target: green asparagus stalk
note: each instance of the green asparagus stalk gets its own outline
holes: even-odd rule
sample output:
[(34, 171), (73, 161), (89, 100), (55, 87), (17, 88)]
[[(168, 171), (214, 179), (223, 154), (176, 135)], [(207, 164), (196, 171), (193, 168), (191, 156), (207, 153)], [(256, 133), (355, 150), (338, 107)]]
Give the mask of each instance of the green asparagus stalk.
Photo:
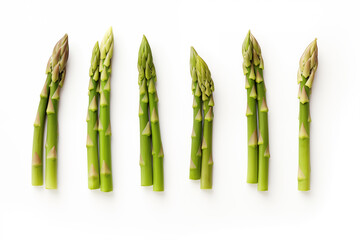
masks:
[(256, 102), (257, 96), (255, 78), (256, 80), (255, 68), (253, 62), (253, 50), (252, 43), (250, 39), (251, 32), (249, 31), (243, 43), (242, 50), (242, 54), (244, 59), (243, 64), (243, 71), (246, 76), (245, 81), (245, 87), (247, 90), (247, 108), (246, 112), (247, 120), (247, 129), (248, 151), (248, 158), (247, 181), (249, 183), (258, 183), (258, 152), (257, 147), (258, 143), (257, 138), (257, 125)]
[(207, 65), (203, 59), (198, 55), (196, 57), (196, 71), (198, 79), (198, 84), (202, 92), (202, 96), (204, 115), (203, 137), (202, 144), (202, 163), (201, 170), (200, 189), (212, 189), (212, 170), (213, 166), (212, 149), (212, 139), (213, 117), (213, 110), (214, 102), (212, 94), (214, 90), (214, 86), (209, 69)]
[(161, 138), (159, 121), (158, 112), (158, 98), (156, 89), (155, 84), (157, 79), (156, 76), (155, 65), (154, 67), (152, 56), (151, 49), (145, 36), (143, 36), (142, 42), (140, 48), (143, 48), (143, 51), (140, 57), (141, 58), (142, 66), (144, 70), (144, 75), (146, 79), (148, 88), (150, 119), (152, 141), (153, 171), (153, 191), (164, 191), (164, 184), (163, 161), (164, 156)]
[(45, 125), (46, 111), (46, 107), (48, 103), (49, 92), (49, 88), (51, 81), (51, 58), (50, 56), (47, 66), (46, 71), (47, 77), (43, 88), (40, 95), (40, 102), (38, 108), (37, 113), (34, 124), (33, 146), (32, 157), (32, 186), (39, 186), (43, 185), (43, 142)]
[(89, 72), (90, 79), (89, 84), (89, 103), (87, 119), (87, 142), (86, 144), (87, 148), (88, 170), (88, 189), (98, 189), (100, 186), (99, 168), (98, 151), (98, 113), (97, 115), (98, 107), (98, 98), (99, 98), (97, 90), (98, 86), (100, 55), (100, 51), (98, 42), (96, 42), (92, 52), (91, 64)]
[(198, 80), (196, 72), (196, 62), (197, 54), (194, 48), (191, 46), (190, 57), (190, 72), (192, 79), (192, 91), (194, 96), (193, 99), (193, 128), (191, 136), (192, 140), (191, 148), (190, 171), (189, 178), (195, 180), (200, 179), (201, 175), (201, 158), (202, 152), (201, 148), (202, 134), (202, 107), (201, 92), (200, 88), (198, 84)]
[(106, 33), (101, 43), (100, 48), (100, 63), (99, 67), (100, 77), (101, 82), (100, 85), (100, 103), (99, 122), (98, 126), (99, 134), (100, 164), (100, 189), (104, 192), (108, 192), (113, 190), (112, 174), (111, 155), (111, 135), (110, 112), (110, 86), (111, 64), (111, 60), (113, 53), (113, 34), (111, 26)]
[(309, 106), (309, 102), (311, 91), (311, 89), (318, 64), (318, 54), (317, 41), (316, 39), (312, 42), (311, 42), (304, 52), (300, 60), (299, 65), (298, 75), (297, 77), (299, 86), (299, 90), (298, 97), (300, 100), (299, 129), (299, 158), (298, 181), (298, 190), (302, 191), (306, 191), (310, 190), (310, 170), (311, 172), (310, 163), (310, 124), (311, 120)]
[(268, 123), (268, 109), (266, 99), (266, 91), (265, 84), (263, 78), (263, 71), (264, 67), (263, 60), (261, 53), (261, 49), (257, 41), (250, 32), (250, 40), (252, 44), (253, 53), (252, 64), (254, 65), (255, 77), (257, 93), (257, 104), (259, 124), (258, 152), (258, 191), (268, 191), (268, 176), (269, 160), (270, 156), (269, 149)]
[(47, 120), (48, 118), (47, 127), (46, 150), (45, 184), (47, 189), (57, 189), (57, 156), (58, 148), (57, 150), (58, 136), (58, 103), (60, 96), (60, 89), (63, 85), (65, 77), (66, 67), (69, 52), (68, 41), (68, 37), (66, 33), (63, 38), (61, 38), (55, 46), (53, 52), (51, 60), (51, 77), (50, 92), (49, 99), (46, 112), (47, 112)]
[(151, 143), (151, 134), (149, 118), (148, 114), (149, 100), (148, 89), (147, 84), (147, 80), (145, 76), (146, 66), (146, 58), (147, 46), (144, 42), (144, 38), (139, 50), (138, 61), (138, 67), (139, 75), (138, 80), (140, 96), (139, 103), (139, 111), (140, 133), (140, 162), (139, 162), (141, 170), (141, 186), (149, 186), (153, 184), (152, 156)]

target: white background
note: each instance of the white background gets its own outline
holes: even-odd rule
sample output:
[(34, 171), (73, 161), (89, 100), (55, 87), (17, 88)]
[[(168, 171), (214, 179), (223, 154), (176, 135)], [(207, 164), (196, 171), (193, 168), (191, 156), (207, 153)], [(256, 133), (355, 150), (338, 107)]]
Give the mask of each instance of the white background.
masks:
[[(0, 47), (1, 91), (0, 98), (2, 105), (0, 131), (1, 150), (0, 165), (0, 239), (185, 239), (322, 239), (333, 237), (340, 239), (355, 239), (359, 237), (359, 158), (360, 118), (359, 95), (360, 83), (358, 75), (360, 37), (358, 23), (360, 19), (356, 1), (159, 1), (60, 1), (9, 1), (0, 2)], [(111, 93), (112, 151), (114, 190), (111, 194), (87, 190), (86, 139), (86, 117), (88, 102), (88, 74), (92, 48), (96, 40), (101, 40), (109, 26), (113, 27), (115, 42)], [(42, 187), (31, 187), (31, 160), (33, 125), (41, 91), (45, 78), (45, 67), (54, 45), (64, 33), (68, 33), (70, 50), (65, 84), (62, 90), (59, 112), (59, 139), (58, 190), (46, 190)], [(257, 192), (256, 185), (246, 184), (247, 153), (246, 136), (246, 94), (242, 69), (241, 45), (249, 28), (261, 46), (265, 65), (264, 76), (267, 88), (271, 154), (268, 192)], [(158, 193), (140, 186), (137, 63), (137, 55), (143, 33), (151, 45), (158, 78), (159, 114), (165, 157), (165, 192)], [(215, 113), (213, 138), (214, 182), (212, 191), (200, 190), (199, 182), (192, 182), (188, 178), (192, 122), (192, 107), (191, 78), (189, 72), (189, 54), (191, 44), (207, 63), (212, 73), (215, 86)], [(296, 77), (299, 59), (306, 46), (316, 37), (318, 38), (319, 64), (311, 98), (311, 157), (312, 167), (311, 192), (297, 192), (298, 132), (298, 106)]]

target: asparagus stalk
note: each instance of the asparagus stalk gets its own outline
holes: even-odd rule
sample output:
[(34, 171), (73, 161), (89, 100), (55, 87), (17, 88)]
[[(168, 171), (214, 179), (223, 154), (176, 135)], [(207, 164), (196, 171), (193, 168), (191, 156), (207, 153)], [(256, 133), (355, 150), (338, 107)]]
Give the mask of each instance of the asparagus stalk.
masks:
[(257, 125), (256, 102), (257, 94), (256, 89), (256, 85), (255, 81), (256, 77), (255, 70), (253, 62), (253, 50), (252, 43), (250, 39), (251, 32), (249, 31), (243, 43), (242, 50), (242, 54), (244, 59), (243, 64), (243, 71), (246, 76), (245, 81), (245, 87), (247, 90), (247, 108), (246, 112), (247, 120), (247, 128), (248, 150), (248, 158), (247, 181), (249, 183), (258, 183), (258, 168), (257, 131)]
[(304, 52), (300, 60), (299, 65), (298, 75), (297, 77), (299, 86), (299, 90), (298, 97), (300, 100), (299, 129), (299, 158), (298, 181), (298, 190), (302, 191), (306, 191), (310, 190), (310, 170), (311, 172), (310, 163), (310, 124), (311, 120), (309, 106), (309, 102), (311, 91), (311, 89), (315, 74), (318, 64), (318, 57), (317, 39), (310, 43)]
[(257, 41), (250, 32), (250, 40), (252, 44), (253, 54), (252, 63), (254, 66), (255, 76), (257, 95), (257, 104), (259, 124), (258, 152), (258, 159), (259, 157), (258, 166), (258, 191), (268, 191), (268, 176), (269, 160), (270, 156), (269, 149), (268, 123), (268, 109), (266, 99), (266, 91), (265, 84), (263, 78), (263, 71), (264, 67), (263, 60), (261, 53), (261, 49)]
[(57, 156), (58, 148), (57, 150), (58, 136), (58, 103), (60, 96), (60, 87), (62, 87), (64, 82), (66, 69), (65, 69), (68, 57), (69, 52), (68, 41), (68, 37), (66, 33), (63, 38), (58, 41), (54, 48), (51, 60), (51, 77), (50, 92), (49, 99), (46, 112), (48, 121), (47, 126), (46, 151), (45, 183), (47, 189), (57, 189)]
[(141, 170), (141, 186), (149, 186), (153, 184), (152, 160), (151, 153), (152, 155), (151, 144), (151, 134), (149, 118), (148, 114), (149, 100), (147, 84), (147, 80), (145, 76), (146, 66), (146, 58), (147, 46), (144, 42), (144, 38), (139, 50), (138, 59), (138, 67), (139, 75), (138, 80), (140, 96), (139, 101), (139, 111), (140, 133), (140, 162), (139, 162)]
[(142, 66), (144, 70), (144, 75), (147, 82), (148, 90), (149, 103), (150, 119), (152, 141), (153, 171), (153, 191), (164, 191), (164, 184), (163, 161), (164, 155), (162, 146), (160, 130), (158, 114), (158, 98), (155, 85), (157, 79), (156, 76), (155, 65), (154, 67), (152, 56), (151, 49), (145, 36), (143, 36), (142, 42), (140, 48), (143, 48), (143, 52), (138, 56), (141, 58)]
[(213, 110), (214, 102), (212, 94), (214, 90), (214, 86), (210, 71), (209, 70), (207, 65), (201, 57), (197, 55), (196, 58), (196, 71), (198, 79), (198, 84), (202, 92), (202, 96), (204, 116), (203, 139), (201, 149), (202, 147), (202, 163), (201, 170), (200, 189), (212, 189), (212, 170), (213, 166), (212, 149)]
[(91, 64), (89, 72), (90, 79), (89, 84), (89, 103), (87, 119), (87, 142), (86, 144), (87, 148), (88, 170), (88, 189), (98, 189), (100, 186), (99, 170), (98, 151), (98, 113), (97, 115), (98, 107), (98, 98), (99, 98), (97, 90), (98, 86), (99, 73), (100, 51), (98, 42), (96, 42), (92, 52)]
[(100, 164), (100, 189), (104, 192), (108, 192), (113, 190), (112, 176), (111, 155), (111, 135), (110, 112), (110, 86), (111, 64), (111, 60), (113, 53), (113, 34), (111, 26), (106, 33), (101, 43), (100, 48), (100, 63), (99, 67), (100, 77), (101, 82), (100, 85), (100, 102), (99, 123), (98, 127), (99, 133)]
[(201, 175), (201, 158), (202, 152), (201, 148), (202, 134), (202, 107), (201, 92), (200, 88), (198, 84), (198, 80), (196, 72), (196, 62), (197, 54), (194, 48), (191, 46), (190, 57), (190, 72), (192, 79), (192, 91), (194, 96), (193, 99), (193, 128), (191, 136), (192, 139), (191, 150), (190, 169), (189, 178), (195, 180), (200, 179)]
[(49, 92), (49, 88), (51, 81), (51, 58), (50, 56), (47, 66), (46, 71), (47, 77), (43, 88), (40, 95), (40, 102), (38, 108), (37, 113), (34, 124), (33, 146), (32, 155), (32, 186), (39, 186), (43, 185), (43, 140), (44, 136), (46, 107), (48, 103)]

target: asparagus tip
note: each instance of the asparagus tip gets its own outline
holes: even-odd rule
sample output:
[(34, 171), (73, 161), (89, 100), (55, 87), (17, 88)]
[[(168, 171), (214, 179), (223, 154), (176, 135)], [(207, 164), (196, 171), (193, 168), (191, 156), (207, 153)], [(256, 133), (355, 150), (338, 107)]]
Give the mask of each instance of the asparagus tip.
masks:
[(112, 27), (110, 27), (106, 32), (100, 45), (100, 49), (102, 49), (104, 53), (104, 54), (108, 52), (111, 45), (112, 45), (113, 41), (113, 34)]
[(301, 75), (306, 78), (310, 77), (309, 78), (309, 84), (308, 84), (310, 88), (314, 77), (314, 75), (317, 69), (318, 63), (318, 55), (317, 38), (314, 39), (307, 47), (304, 52), (300, 59), (299, 65), (299, 69), (300, 75)]
[(251, 34), (250, 30), (249, 30), (243, 42), (242, 47), (242, 54), (244, 58), (245, 66), (248, 67), (252, 58), (251, 39), (250, 41)]
[(50, 73), (51, 72), (52, 56), (50, 56), (48, 60), (48, 61), (46, 69), (46, 74)]
[(106, 32), (104, 36), (104, 39), (108, 38), (108, 37), (113, 35), (113, 33), (112, 26), (110, 26)]
[(196, 57), (196, 70), (198, 78), (199, 84), (202, 94), (202, 99), (205, 100), (209, 98), (214, 90), (214, 85), (212, 80), (210, 71), (207, 65), (203, 59), (198, 55)]
[(100, 50), (98, 41), (96, 41), (95, 45), (94, 45), (92, 53), (91, 64), (89, 73), (90, 77), (94, 75), (95, 72), (98, 67), (100, 59)]
[(143, 36), (141, 44), (141, 47), (144, 47), (149, 45), (148, 41), (144, 33)]
[(254, 50), (255, 50), (256, 54), (261, 55), (261, 50), (260, 46), (257, 41), (255, 37), (250, 33), (250, 40)]
[(68, 39), (68, 35), (66, 34), (55, 44), (51, 58), (51, 69), (53, 70), (53, 74), (52, 81), (57, 81), (59, 77), (59, 73), (61, 73), (65, 71), (66, 64), (68, 59), (69, 52)]
[(196, 64), (196, 59), (198, 55), (195, 49), (191, 46), (190, 51), (190, 65), (191, 69), (194, 68), (195, 70)]

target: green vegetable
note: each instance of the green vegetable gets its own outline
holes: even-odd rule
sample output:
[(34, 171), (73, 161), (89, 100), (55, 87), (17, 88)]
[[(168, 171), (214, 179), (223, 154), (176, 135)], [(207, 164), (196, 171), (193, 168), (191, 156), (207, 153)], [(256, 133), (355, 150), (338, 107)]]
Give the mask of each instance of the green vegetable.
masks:
[[(269, 160), (270, 156), (269, 149), (268, 118), (268, 109), (266, 99), (266, 90), (263, 75), (263, 71), (264, 67), (263, 60), (261, 53), (261, 49), (257, 41), (250, 31), (249, 31), (243, 44), (243, 49), (242, 51), (244, 59), (243, 65), (244, 73), (246, 76), (246, 82), (245, 87), (247, 91), (248, 104), (246, 114), (248, 121), (248, 170), (247, 183), (258, 183), (258, 191), (268, 191), (268, 176)], [(259, 122), (259, 129), (257, 129), (257, 117)]]
[(309, 102), (311, 91), (311, 89), (318, 64), (318, 54), (317, 41), (316, 39), (312, 42), (311, 42), (304, 52), (300, 60), (299, 65), (298, 76), (297, 76), (299, 87), (298, 97), (300, 100), (299, 129), (299, 158), (298, 181), (298, 190), (302, 191), (306, 191), (310, 190), (310, 124), (311, 120), (309, 108)]
[(198, 79), (196, 71), (196, 64), (197, 54), (194, 48), (191, 46), (190, 59), (190, 72), (192, 79), (192, 91), (194, 96), (193, 99), (193, 128), (191, 136), (192, 140), (191, 148), (190, 171), (189, 178), (195, 180), (200, 179), (201, 175), (201, 160), (202, 152), (201, 148), (202, 134), (202, 102), (201, 97), (202, 93), (198, 84)]
[(47, 124), (46, 152), (45, 182), (46, 189), (57, 189), (57, 156), (58, 148), (57, 150), (58, 136), (58, 104), (60, 96), (60, 87), (62, 87), (64, 82), (66, 69), (65, 69), (68, 57), (69, 52), (68, 41), (68, 37), (66, 33), (63, 38), (59, 40), (57, 44), (55, 45), (51, 59), (51, 76), (50, 93), (46, 112), (48, 121)]
[(89, 84), (89, 103), (87, 119), (87, 142), (86, 144), (87, 148), (88, 170), (88, 189), (98, 189), (100, 186), (99, 168), (98, 151), (98, 100), (99, 96), (97, 91), (98, 87), (99, 74), (100, 52), (99, 45), (97, 41), (92, 52), (91, 64), (89, 72), (90, 79)]
[(151, 155), (152, 153), (151, 140), (151, 132), (149, 118), (148, 114), (149, 102), (148, 89), (147, 84), (147, 80), (145, 76), (146, 64), (146, 56), (145, 55), (148, 50), (146, 49), (148, 45), (145, 42), (144, 37), (139, 50), (138, 61), (138, 67), (139, 75), (138, 80), (140, 96), (139, 101), (139, 111), (140, 133), (140, 160), (139, 162), (141, 170), (141, 186), (151, 186), (153, 183), (152, 163), (152, 159)]
[(190, 71), (192, 79), (192, 89), (194, 97), (193, 104), (193, 120), (192, 141), (190, 165), (190, 178), (195, 180), (200, 179), (200, 189), (212, 189), (212, 170), (213, 166), (212, 149), (212, 139), (213, 119), (214, 115), (213, 112), (214, 100), (212, 94), (214, 90), (214, 86), (210, 71), (204, 60), (198, 55), (193, 47), (191, 47), (190, 58)]
[(32, 157), (32, 186), (39, 186), (43, 185), (43, 142), (45, 126), (46, 111), (47, 103), (48, 105), (49, 88), (51, 81), (51, 76), (52, 76), (50, 67), (51, 63), (51, 56), (47, 65), (46, 71), (47, 77), (45, 83), (40, 95), (40, 101), (37, 112), (34, 124), (33, 146)]
[(252, 43), (250, 37), (251, 33), (249, 31), (243, 43), (242, 50), (242, 54), (244, 59), (243, 64), (243, 71), (246, 76), (245, 81), (245, 87), (247, 90), (247, 108), (246, 112), (247, 120), (247, 129), (248, 151), (248, 158), (247, 181), (249, 183), (258, 183), (258, 160), (257, 137), (257, 122), (256, 99), (257, 97), (255, 80), (256, 78), (254, 66), (252, 60), (253, 54), (253, 50)]
[(210, 71), (209, 70), (207, 65), (201, 57), (197, 55), (196, 62), (196, 70), (198, 78), (198, 83), (202, 92), (202, 96), (204, 115), (203, 139), (202, 144), (202, 163), (201, 170), (200, 189), (212, 189), (212, 170), (213, 166), (212, 149), (212, 139), (213, 117), (214, 117), (213, 110), (214, 102), (212, 94), (214, 90), (214, 86)]
[(100, 190), (104, 192), (108, 192), (113, 190), (112, 174), (111, 155), (111, 135), (110, 112), (110, 86), (111, 64), (111, 59), (113, 55), (113, 49), (114, 45), (113, 40), (113, 34), (111, 26), (106, 33), (101, 43), (100, 48), (100, 63), (99, 67), (100, 77), (100, 101), (99, 122), (98, 126), (99, 136), (100, 167)]
[[(140, 98), (140, 128), (141, 134), (140, 138), (141, 150), (140, 160), (142, 183), (143, 181), (147, 184), (151, 183), (150, 180), (150, 174), (148, 169), (150, 164), (149, 157), (149, 140), (145, 137), (151, 136), (152, 143), (153, 171), (153, 191), (164, 191), (164, 184), (163, 161), (164, 156), (160, 132), (158, 112), (158, 98), (155, 85), (157, 79), (152, 57), (151, 49), (145, 36), (143, 37), (139, 52), (138, 66), (139, 74)], [(147, 114), (147, 102), (149, 103), (150, 127), (148, 121)], [(146, 86), (144, 86), (146, 80)], [(147, 87), (147, 93), (145, 92)]]
[(270, 156), (269, 147), (268, 121), (268, 110), (266, 98), (266, 90), (264, 81), (263, 76), (263, 71), (264, 67), (263, 60), (261, 53), (261, 49), (257, 41), (251, 33), (250, 38), (253, 48), (253, 62), (255, 71), (256, 81), (258, 112), (259, 127), (258, 148), (258, 155), (259, 159), (258, 168), (259, 166), (258, 175), (258, 191), (268, 191), (268, 176), (269, 160)]

